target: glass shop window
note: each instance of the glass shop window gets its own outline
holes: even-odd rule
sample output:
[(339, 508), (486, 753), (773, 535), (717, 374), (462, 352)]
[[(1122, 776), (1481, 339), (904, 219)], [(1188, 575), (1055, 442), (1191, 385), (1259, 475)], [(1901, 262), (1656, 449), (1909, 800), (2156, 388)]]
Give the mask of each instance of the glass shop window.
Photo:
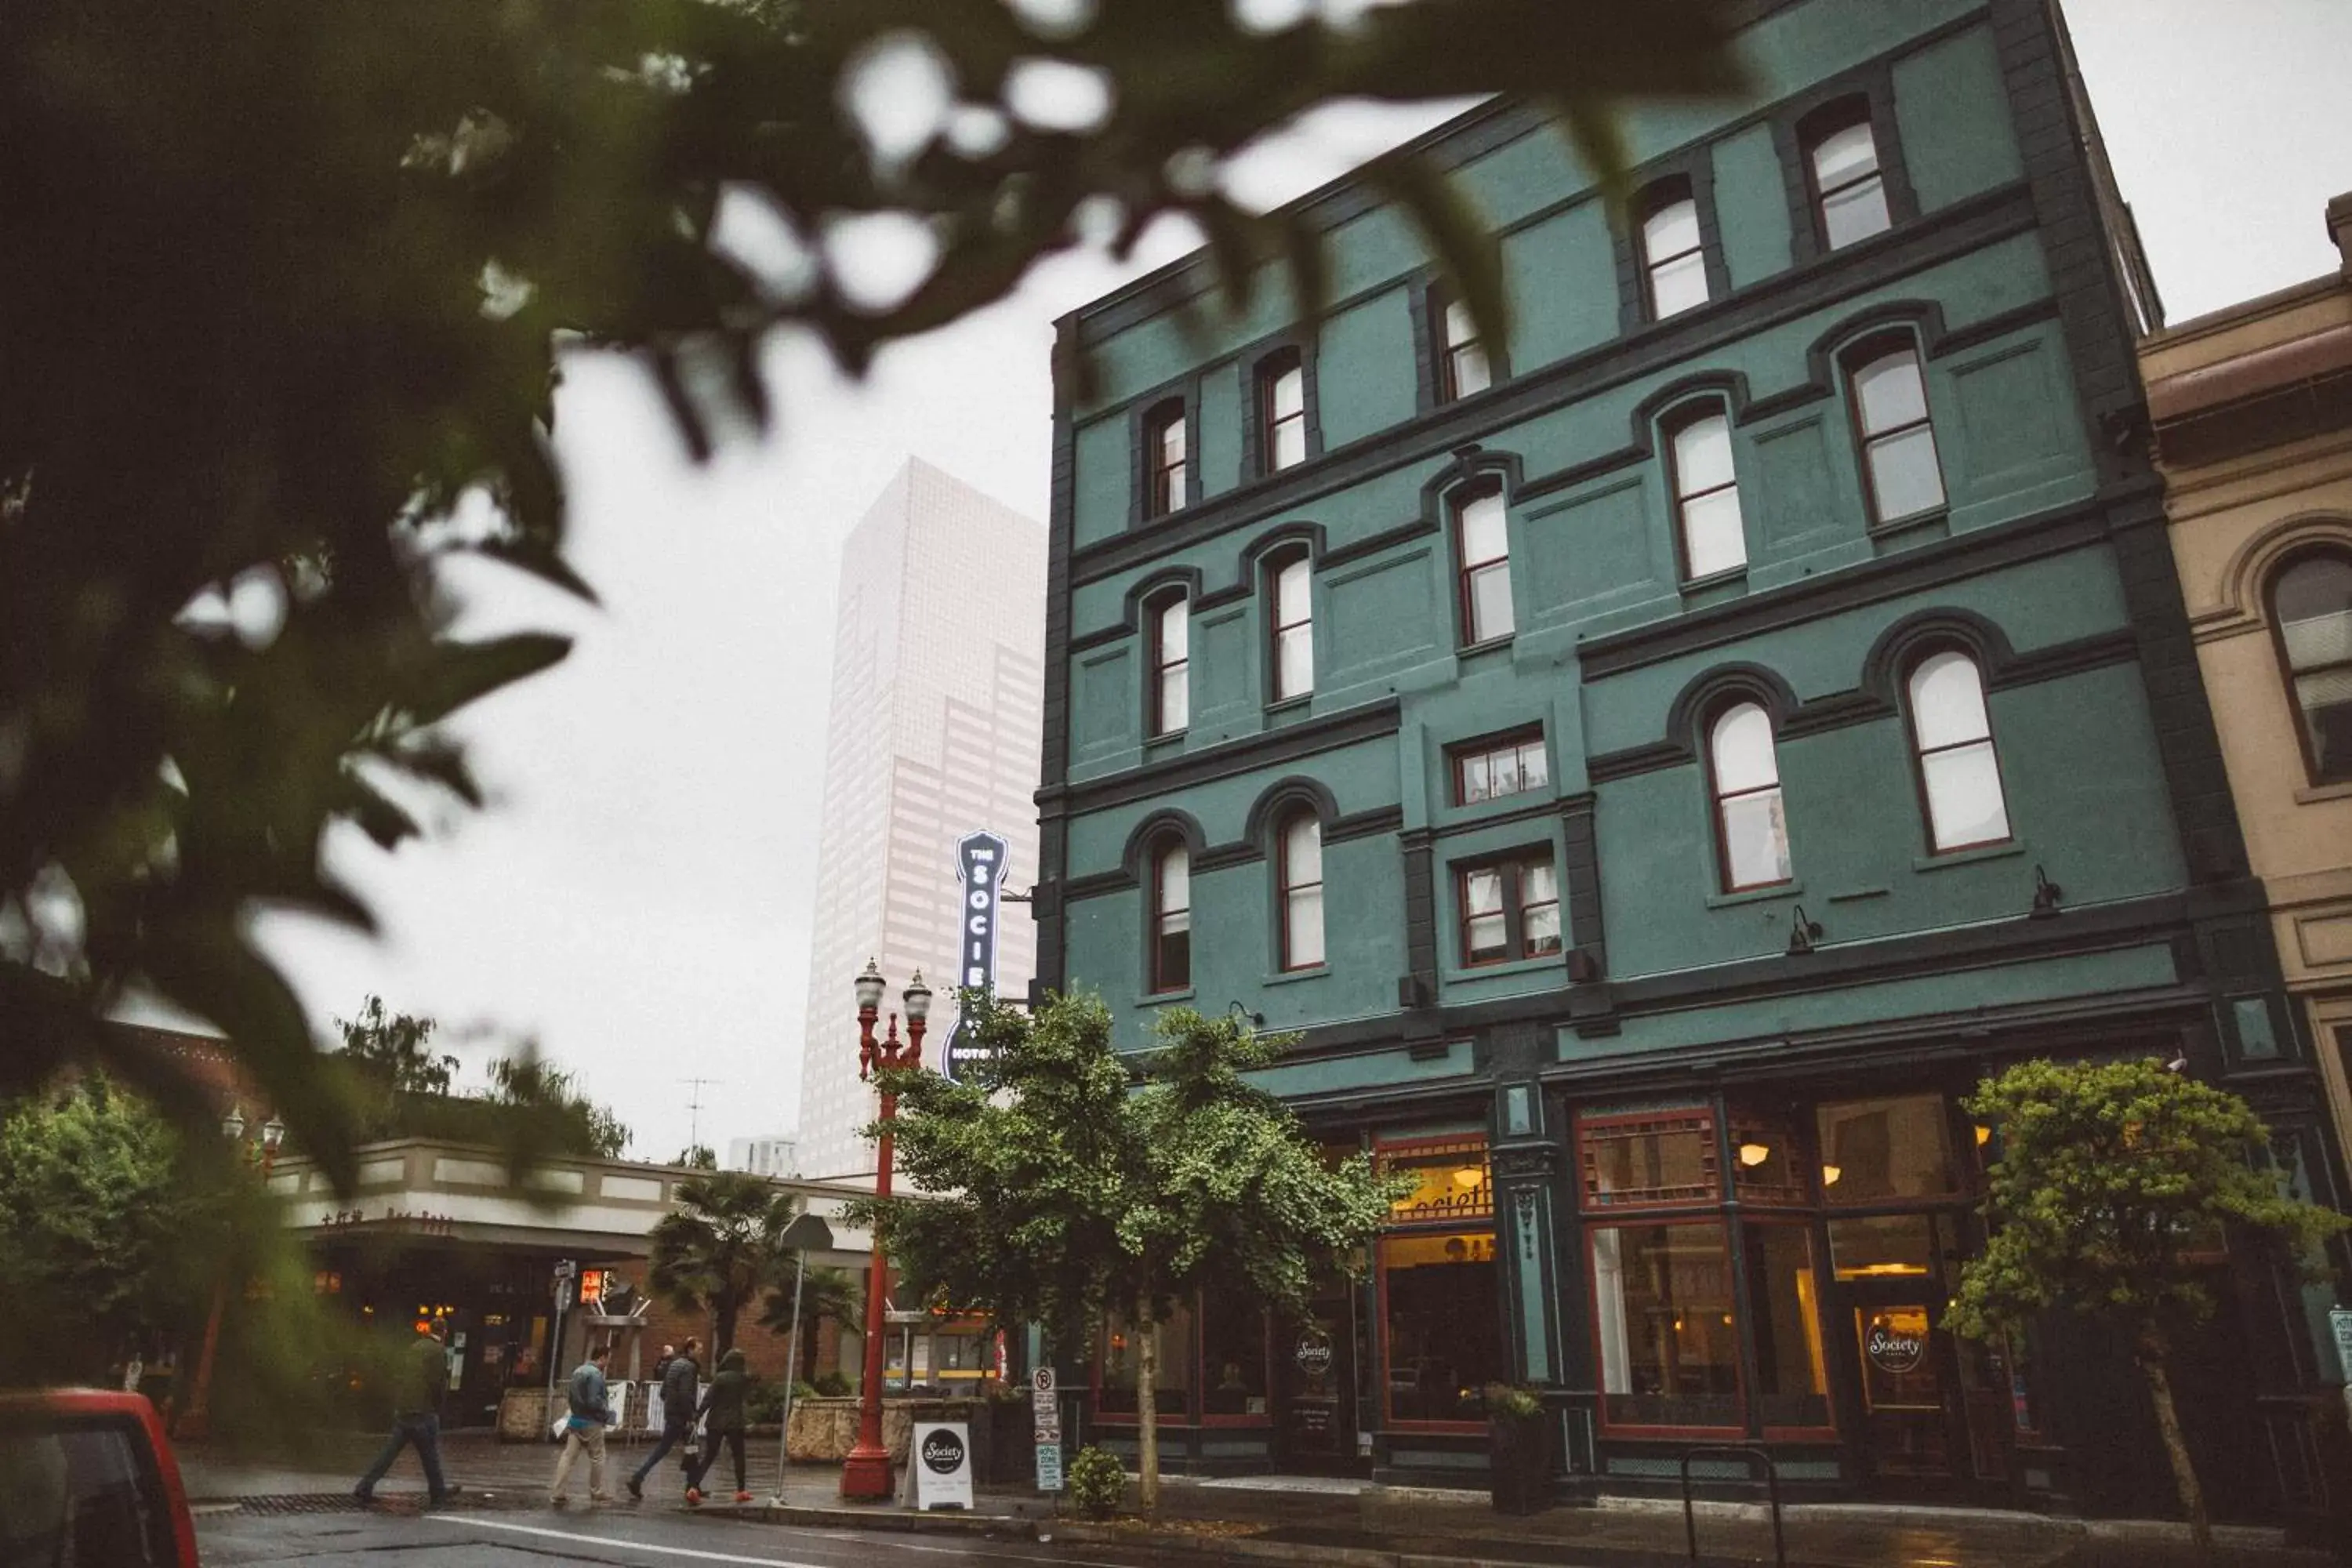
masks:
[(1618, 1208), (1714, 1201), (1720, 1194), (1712, 1118), (1703, 1113), (1602, 1122), (1583, 1129), (1581, 1160), (1586, 1207)]
[(1263, 1310), (1230, 1293), (1210, 1291), (1203, 1294), (1201, 1309), (1202, 1352), (1202, 1410), (1207, 1417), (1266, 1417), (1267, 1414), (1267, 1348), (1265, 1318)]
[(1944, 1098), (1937, 1094), (1866, 1100), (1822, 1105), (1817, 1112), (1822, 1187), (1826, 1204), (1841, 1206), (1936, 1200), (1958, 1194), (1964, 1191), (1951, 1142)]
[(1765, 1428), (1826, 1428), (1832, 1426), (1811, 1234), (1802, 1226), (1784, 1224), (1748, 1226), (1745, 1259), (1755, 1317), (1759, 1412)]
[[(1156, 1406), (1160, 1418), (1181, 1422), (1188, 1418), (1194, 1347), (1192, 1311), (1181, 1303), (1153, 1331), (1157, 1335), (1155, 1377)], [(1097, 1412), (1104, 1417), (1133, 1417), (1138, 1412), (1137, 1377), (1141, 1346), (1139, 1335), (1128, 1313), (1107, 1314)]]
[(1702, 1222), (1598, 1226), (1591, 1233), (1595, 1325), (1601, 1352), (1604, 1421), (1608, 1426), (1691, 1429), (1737, 1427), (1743, 1422), (1738, 1370), (1738, 1333), (1726, 1226), (1718, 1220)]
[(1508, 1365), (1503, 1352), (1494, 1231), (1490, 1229), (1392, 1233), (1379, 1242), (1384, 1319), (1385, 1390), (1389, 1418), (1398, 1423), (1460, 1423), (1483, 1421), (1485, 1385), (1508, 1377)]

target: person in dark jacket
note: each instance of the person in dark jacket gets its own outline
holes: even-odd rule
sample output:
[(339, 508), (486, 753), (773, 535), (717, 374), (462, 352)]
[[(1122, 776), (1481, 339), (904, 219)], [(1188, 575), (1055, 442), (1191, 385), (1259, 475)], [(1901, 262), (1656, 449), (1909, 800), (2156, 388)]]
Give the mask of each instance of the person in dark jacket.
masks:
[(701, 1502), (701, 1481), (716, 1465), (719, 1443), (724, 1440), (731, 1455), (736, 1483), (735, 1501), (751, 1501), (746, 1478), (745, 1438), (745, 1402), (750, 1381), (742, 1351), (730, 1348), (720, 1359), (718, 1372), (701, 1396), (700, 1413), (706, 1420), (709, 1440), (699, 1462), (688, 1469), (686, 1500), (690, 1506)]
[(626, 1483), (633, 1498), (642, 1500), (644, 1480), (674, 1447), (685, 1442), (694, 1426), (700, 1371), (695, 1356), (700, 1348), (698, 1339), (689, 1337), (680, 1351), (665, 1358), (659, 1374), (662, 1392), (663, 1428), (656, 1445)]
[(389, 1471), (404, 1445), (415, 1444), (426, 1479), (430, 1504), (440, 1506), (461, 1489), (445, 1482), (438, 1449), (439, 1414), (449, 1377), (444, 1325), (436, 1321), (430, 1324), (403, 1353), (394, 1376), (394, 1421), (387, 1444), (353, 1489), (353, 1497), (364, 1507), (372, 1502), (375, 1484)]

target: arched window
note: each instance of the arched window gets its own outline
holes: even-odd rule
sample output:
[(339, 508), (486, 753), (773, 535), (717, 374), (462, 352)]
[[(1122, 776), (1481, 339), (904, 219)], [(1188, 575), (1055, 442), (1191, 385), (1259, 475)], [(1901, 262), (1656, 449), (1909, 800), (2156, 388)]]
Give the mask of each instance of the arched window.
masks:
[(1272, 700), (1278, 702), (1305, 696), (1313, 691), (1314, 679), (1311, 564), (1305, 551), (1285, 556), (1269, 568), (1270, 599), (1269, 631)]
[(1512, 635), (1515, 626), (1506, 510), (1500, 487), (1491, 485), (1458, 499), (1454, 504), (1459, 611), (1464, 646), (1476, 646)]
[(1300, 809), (1284, 821), (1277, 847), (1277, 888), (1280, 909), (1280, 968), (1286, 972), (1317, 967), (1325, 963), (1323, 878), (1320, 822), (1312, 811)]
[(1847, 356), (1853, 411), (1874, 522), (1884, 525), (1943, 507), (1946, 500), (1920, 359), (1916, 343), (1907, 337), (1877, 338), (1856, 347)]
[(1728, 415), (1718, 405), (1688, 414), (1670, 425), (1669, 478), (1674, 499), (1685, 579), (1703, 579), (1747, 564), (1744, 528), (1735, 472)]
[(1148, 611), (1150, 640), (1150, 734), (1157, 738), (1184, 731), (1189, 721), (1189, 602), (1181, 592), (1160, 600)]
[(1261, 470), (1269, 474), (1302, 463), (1307, 456), (1307, 403), (1303, 361), (1297, 349), (1284, 349), (1265, 358), (1256, 372)]
[(1186, 503), (1188, 489), (1188, 452), (1185, 406), (1181, 399), (1172, 399), (1154, 409), (1145, 421), (1148, 491), (1147, 516), (1160, 517), (1181, 510)]
[(1191, 986), (1190, 951), (1191, 908), (1189, 884), (1189, 852), (1181, 839), (1164, 841), (1154, 857), (1150, 889), (1150, 977), (1152, 993), (1181, 992)]
[(1437, 401), (1446, 403), (1486, 390), (1493, 384), (1489, 359), (1466, 305), (1444, 286), (1433, 286), (1429, 292), (1429, 315), (1432, 332), (1439, 345)]
[(2352, 557), (2331, 553), (2305, 556), (2289, 564), (2273, 583), (2271, 609), (2284, 674), (2296, 711), (2310, 776), (2315, 784), (2352, 781)]
[(1709, 728), (1708, 752), (1723, 887), (1726, 891), (1738, 891), (1790, 881), (1792, 872), (1771, 720), (1764, 709), (1754, 701), (1738, 701), (1720, 710)]
[(1824, 244), (1832, 251), (1888, 229), (1892, 221), (1867, 102), (1858, 100), (1836, 107), (1807, 128), (1807, 160), (1817, 220)]
[(1697, 206), (1686, 184), (1677, 180), (1652, 194), (1642, 231), (1643, 262), (1652, 320), (1662, 320), (1705, 303), (1709, 296)]
[(2011, 832), (1979, 667), (1967, 653), (1948, 649), (1925, 656), (1913, 667), (1907, 684), (1908, 713), (1920, 792), (1928, 826), (1931, 850), (1938, 853), (2007, 841)]

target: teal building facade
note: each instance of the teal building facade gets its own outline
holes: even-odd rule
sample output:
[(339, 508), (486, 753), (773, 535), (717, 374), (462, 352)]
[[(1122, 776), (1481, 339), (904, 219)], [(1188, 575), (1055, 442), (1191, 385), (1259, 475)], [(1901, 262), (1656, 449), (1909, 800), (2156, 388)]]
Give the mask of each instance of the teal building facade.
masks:
[[(2304, 1036), (2280, 989), (2167, 550), (2132, 344), (2161, 313), (2053, 11), (2038, 0), (1759, 0), (1739, 40), (1759, 86), (1753, 100), (1633, 113), (1634, 206), (1615, 222), (1556, 126), (1521, 105), (1480, 106), (1423, 140), (1498, 234), (1515, 320), (1507, 344), (1479, 343), (1402, 216), (1353, 179), (1303, 199), (1328, 245), (1332, 305), (1309, 332), (1272, 287), (1246, 320), (1223, 316), (1205, 258), (1183, 260), (1064, 319), (1058, 353), (1090, 356), (1096, 396), (1056, 407), (1040, 880), (1040, 985), (1099, 992), (1136, 1048), (1164, 1005), (1244, 1014), (1300, 1040), (1265, 1080), (1336, 1148), (1367, 1147), (1420, 1180), (1357, 1286), (1336, 1281), (1302, 1322), (1204, 1301), (1160, 1331), (1176, 1462), (1475, 1480), (1486, 1468), (1486, 1384), (1542, 1390), (1560, 1494), (1670, 1488), (1693, 1447), (1760, 1447), (1789, 1490), (2147, 1511), (2169, 1494), (2158, 1439), (2123, 1353), (2055, 1323), (2032, 1345), (1961, 1343), (1937, 1324), (1975, 1228), (1987, 1140), (1958, 1102), (1986, 1074), (2026, 1055), (2152, 1054), (2250, 1095), (2273, 1121), (2290, 1178), (2329, 1201), (2344, 1191)], [(2323, 1297), (2243, 1248), (2214, 1257), (2222, 1317), (2181, 1359), (2192, 1441), (2224, 1513), (2274, 1518), (2320, 1505)], [(1130, 1328), (1112, 1324), (1095, 1373), (1095, 1418), (1114, 1442), (1133, 1408)], [(1752, 1459), (1710, 1456), (1701, 1479), (1748, 1476)]]

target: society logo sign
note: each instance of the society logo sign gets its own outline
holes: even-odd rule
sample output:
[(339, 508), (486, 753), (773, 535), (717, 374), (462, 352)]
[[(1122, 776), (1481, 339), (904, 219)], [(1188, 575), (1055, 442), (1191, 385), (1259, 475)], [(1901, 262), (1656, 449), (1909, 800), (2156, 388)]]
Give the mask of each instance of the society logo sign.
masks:
[(1920, 1336), (1896, 1331), (1881, 1323), (1873, 1325), (1865, 1340), (1865, 1353), (1874, 1364), (1891, 1375), (1904, 1375), (1916, 1369), (1924, 1357), (1925, 1344)]
[[(982, 830), (964, 836), (957, 845), (958, 872), (961, 886), (957, 986), (994, 992), (997, 976), (997, 941), (1003, 882), (1009, 867), (1009, 840), (998, 834)], [(940, 1071), (951, 1081), (961, 1081), (980, 1058), (980, 1049), (960, 1012), (943, 1046)]]
[(943, 1476), (951, 1475), (964, 1466), (967, 1446), (954, 1431), (944, 1428), (937, 1428), (929, 1433), (922, 1444), (920, 1452), (924, 1464), (934, 1472)]

